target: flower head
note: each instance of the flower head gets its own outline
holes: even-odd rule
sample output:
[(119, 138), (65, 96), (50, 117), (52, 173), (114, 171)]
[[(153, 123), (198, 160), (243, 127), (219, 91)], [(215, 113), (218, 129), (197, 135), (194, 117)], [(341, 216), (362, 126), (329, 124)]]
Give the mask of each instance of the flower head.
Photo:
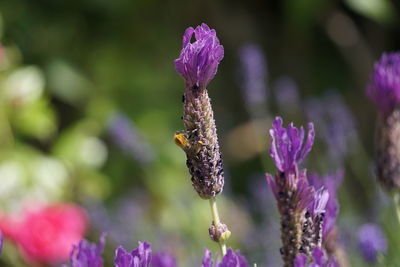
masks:
[[(222, 261), (216, 264), (215, 267), (246, 267), (249, 265), (248, 264), (245, 258), (241, 255), (239, 251), (234, 252), (231, 248), (228, 248), (226, 255), (223, 257)], [(202, 265), (201, 267), (214, 267), (213, 262), (211, 256), (211, 252), (207, 249), (205, 249), (205, 254), (203, 258)]]
[(376, 263), (377, 259), (377, 255), (380, 253), (386, 253), (387, 249), (387, 241), (385, 236), (383, 232), (378, 225), (372, 223), (368, 223), (363, 225), (360, 229), (358, 233), (359, 248), (365, 260), (372, 263)]
[(371, 82), (367, 88), (367, 94), (370, 99), (377, 105), (381, 113), (385, 116), (389, 113), (399, 104), (400, 100), (400, 53), (398, 52), (396, 53), (384, 53), (378, 62), (375, 63), (374, 70), (371, 76)]
[[(176, 71), (185, 79), (187, 88), (199, 87), (200, 88), (205, 88), (215, 75), (217, 71), (218, 66), (224, 55), (224, 49), (222, 45), (220, 45), (219, 40), (216, 35), (216, 31), (210, 28), (204, 23), (194, 29), (191, 27), (187, 28), (183, 37), (183, 48), (178, 59), (175, 60)], [(194, 33), (195, 38), (195, 42), (191, 43), (191, 39)]]
[(151, 246), (149, 243), (145, 242), (139, 242), (139, 246), (135, 249), (130, 252), (128, 252), (121, 246), (117, 248), (114, 262), (116, 267), (147, 267), (150, 265), (151, 259), (151, 252), (152, 254)]
[(316, 247), (312, 252), (311, 258), (312, 256), (311, 263), (307, 263), (308, 259), (306, 255), (304, 254), (298, 254), (294, 262), (294, 267), (339, 267), (339, 266), (334, 256), (332, 258), (328, 260), (321, 248)]
[(304, 160), (305, 156), (309, 153), (312, 147), (315, 135), (314, 131), (314, 127), (312, 123), (308, 123), (308, 134), (304, 143), (304, 139), (305, 133), (303, 127), (299, 129), (295, 127), (291, 122), (288, 127), (284, 129), (283, 125), (282, 118), (276, 117), (273, 123), (273, 127), (270, 131), (271, 138), (270, 155), (273, 159), (278, 170), (282, 172), (295, 172), (297, 169), (297, 164)]
[(70, 257), (70, 261), (71, 267), (103, 267), (103, 260), (101, 256), (104, 249), (105, 241), (105, 233), (100, 238), (99, 244), (91, 243), (86, 240), (82, 240), (78, 245), (74, 245)]

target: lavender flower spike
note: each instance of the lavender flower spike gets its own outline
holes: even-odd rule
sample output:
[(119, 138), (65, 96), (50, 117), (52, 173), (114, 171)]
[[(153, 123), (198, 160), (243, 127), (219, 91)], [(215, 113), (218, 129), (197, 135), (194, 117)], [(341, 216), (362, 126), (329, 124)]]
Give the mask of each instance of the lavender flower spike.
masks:
[(176, 260), (171, 254), (164, 252), (162, 253), (157, 253), (152, 256), (151, 265), (153, 267), (176, 267), (177, 265)]
[[(305, 143), (304, 140), (305, 133), (303, 128), (298, 129), (291, 123), (286, 129), (282, 125), (282, 119), (278, 116), (273, 123), (273, 127), (270, 131), (271, 139), (270, 154), (274, 161), (277, 168), (275, 178), (271, 174), (267, 174), (267, 180), (278, 203), (278, 209), (281, 216), (281, 238), (283, 245), (281, 249), (281, 254), (284, 262), (284, 266), (293, 266), (294, 260), (301, 248), (309, 247), (309, 244), (302, 244), (302, 232), (306, 226), (303, 223), (306, 210), (314, 200), (315, 192), (313, 187), (309, 186), (306, 176), (306, 169), (299, 170), (298, 164), (302, 161), (311, 149), (314, 138), (313, 123), (308, 124), (309, 131)], [(323, 205), (318, 205), (316, 207), (318, 211)], [(315, 243), (314, 237), (309, 237), (313, 243)], [(314, 227), (312, 230), (311, 234), (314, 234)]]
[(201, 267), (214, 267), (212, 266), (219, 267), (248, 267), (248, 264), (245, 258), (241, 255), (239, 251), (234, 252), (230, 247), (227, 251), (226, 255), (223, 257), (222, 261), (213, 265), (213, 262), (211, 258), (211, 252), (207, 249), (205, 249), (205, 254), (202, 263)]
[(151, 246), (149, 243), (145, 242), (139, 242), (139, 246), (138, 248), (133, 250), (129, 253), (121, 246), (116, 250), (116, 254), (114, 262), (116, 267), (146, 267), (150, 266), (151, 258), (151, 252), (152, 254)]
[[(219, 40), (216, 35), (216, 31), (210, 28), (204, 23), (194, 29), (191, 27), (187, 28), (183, 37), (183, 48), (178, 59), (175, 60), (176, 71), (186, 80), (186, 87), (190, 88), (194, 87), (204, 89), (216, 74), (218, 66), (224, 55), (224, 49), (222, 45), (220, 45)], [(193, 35), (194, 34), (196, 41), (192, 43), (190, 42)]]
[[(91, 243), (86, 240), (82, 240), (78, 246), (74, 245), (70, 257), (70, 267), (103, 267), (103, 260), (101, 256), (104, 249), (105, 241), (105, 233), (100, 238), (99, 244)], [(67, 264), (63, 266), (68, 266)]]
[(387, 241), (385, 236), (383, 232), (378, 225), (372, 223), (368, 223), (363, 225), (360, 229), (358, 233), (359, 248), (364, 258), (367, 262), (373, 263), (377, 263), (377, 257), (379, 253), (386, 253), (387, 249)]
[(377, 106), (382, 115), (386, 116), (391, 113), (396, 106), (400, 103), (400, 51), (395, 53), (384, 53), (378, 62), (375, 63), (374, 70), (371, 76), (371, 82), (367, 89), (367, 95)]
[[(178, 132), (175, 136), (175, 143), (183, 149), (187, 156), (187, 160), (186, 164), (192, 177), (191, 180), (193, 185), (199, 196), (205, 199), (213, 198), (223, 190), (224, 180), (223, 174), (222, 159), (219, 147), (213, 112), (207, 90), (205, 88), (216, 73), (218, 65), (223, 56), (223, 48), (219, 43), (215, 30), (211, 30), (205, 23), (195, 29), (189, 27), (185, 33), (183, 39), (183, 49), (180, 56), (175, 62), (177, 71), (186, 79), (186, 88), (183, 97), (184, 110), (183, 121), (185, 128), (185, 132)], [(194, 43), (189, 43), (194, 32), (196, 40)]]

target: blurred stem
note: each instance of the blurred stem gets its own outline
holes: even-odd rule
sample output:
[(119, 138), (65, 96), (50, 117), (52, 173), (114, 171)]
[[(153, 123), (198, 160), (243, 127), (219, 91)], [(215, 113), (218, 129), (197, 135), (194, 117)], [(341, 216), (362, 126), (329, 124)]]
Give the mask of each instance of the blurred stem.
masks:
[(400, 207), (399, 205), (400, 197), (399, 193), (395, 193), (393, 197), (396, 213), (399, 224), (400, 224)]
[[(213, 223), (216, 228), (218, 228), (220, 221), (219, 214), (215, 197), (213, 197), (209, 199), (210, 206), (213, 220)], [(225, 256), (226, 252), (226, 246), (225, 241), (218, 241), (222, 255), (222, 257)]]

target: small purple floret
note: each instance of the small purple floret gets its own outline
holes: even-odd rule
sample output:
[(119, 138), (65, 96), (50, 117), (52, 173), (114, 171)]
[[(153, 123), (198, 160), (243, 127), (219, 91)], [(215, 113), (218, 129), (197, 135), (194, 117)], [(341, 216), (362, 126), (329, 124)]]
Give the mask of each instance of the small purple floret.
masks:
[[(222, 45), (220, 45), (219, 40), (216, 35), (216, 31), (210, 28), (204, 23), (194, 29), (191, 27), (187, 28), (183, 37), (183, 48), (178, 59), (175, 60), (176, 71), (185, 79), (187, 88), (191, 88), (195, 86), (204, 89), (213, 78), (217, 72), (218, 66), (224, 55), (224, 49)], [(195, 42), (191, 43), (191, 40), (194, 33)]]
[(387, 249), (387, 241), (385, 235), (381, 229), (378, 225), (372, 223), (368, 223), (363, 225), (360, 229), (358, 233), (359, 248), (365, 260), (371, 263), (377, 263), (377, 257), (379, 253), (386, 253)]
[(139, 242), (139, 244), (138, 248), (131, 251), (132, 252), (128, 252), (121, 246), (116, 250), (116, 254), (114, 262), (116, 267), (147, 267), (150, 265), (151, 259), (151, 252), (152, 254), (151, 246), (149, 243), (145, 242)]
[(308, 123), (308, 134), (305, 141), (304, 139), (305, 133), (302, 126), (299, 131), (291, 122), (286, 129), (282, 126), (282, 118), (276, 117), (273, 123), (273, 127), (270, 131), (271, 139), (270, 155), (273, 159), (277, 168), (282, 172), (293, 172), (297, 171), (297, 166), (300, 162), (304, 160), (305, 156), (309, 153), (312, 147), (315, 135), (314, 131), (314, 127), (312, 123)]
[(294, 267), (339, 267), (339, 265), (336, 260), (334, 256), (330, 259), (328, 260), (321, 248), (317, 247), (312, 252), (312, 257), (311, 262), (307, 263), (308, 260), (306, 255), (304, 254), (298, 254), (294, 262)]
[(371, 82), (367, 88), (367, 94), (370, 99), (377, 105), (381, 113), (385, 116), (389, 113), (399, 104), (400, 100), (400, 53), (399, 52), (395, 53), (384, 53), (378, 62), (376, 62), (374, 66), (374, 70), (371, 76)]
[(78, 245), (74, 245), (70, 257), (70, 267), (103, 267), (103, 260), (101, 256), (104, 249), (105, 243), (105, 233), (100, 238), (99, 244), (91, 243), (86, 240), (82, 240)]
[[(245, 258), (241, 255), (239, 251), (234, 252), (231, 248), (228, 248), (226, 255), (225, 255), (220, 263), (216, 263), (215, 267), (248, 267), (248, 264)], [(212, 260), (212, 256), (211, 252), (207, 249), (205, 249), (205, 255), (204, 255), (201, 267), (213, 267), (214, 265)]]

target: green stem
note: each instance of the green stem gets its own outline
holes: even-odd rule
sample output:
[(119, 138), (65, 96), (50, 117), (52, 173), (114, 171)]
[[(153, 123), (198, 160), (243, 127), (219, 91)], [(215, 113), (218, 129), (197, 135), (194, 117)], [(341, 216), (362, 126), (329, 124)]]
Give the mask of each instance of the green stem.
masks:
[[(219, 223), (220, 225), (220, 220), (217, 206), (216, 199), (217, 198), (213, 197), (209, 199), (210, 206), (213, 220), (213, 223), (216, 228), (218, 228)], [(218, 241), (222, 255), (222, 257), (225, 256), (226, 252), (226, 246), (225, 241)]]
[(399, 193), (395, 193), (393, 197), (395, 208), (396, 213), (399, 224), (400, 222), (400, 207), (399, 205), (400, 197)]

